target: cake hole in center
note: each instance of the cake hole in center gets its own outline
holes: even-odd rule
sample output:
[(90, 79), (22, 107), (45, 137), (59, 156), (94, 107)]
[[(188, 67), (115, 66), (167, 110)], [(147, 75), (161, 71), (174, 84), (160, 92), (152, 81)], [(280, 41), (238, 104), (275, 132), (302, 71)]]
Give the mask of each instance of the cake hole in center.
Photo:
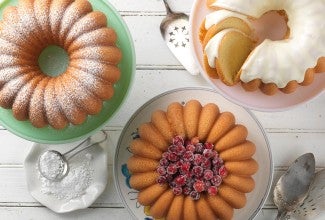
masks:
[(252, 22), (253, 28), (254, 26), (255, 33), (254, 33), (258, 40), (258, 44), (262, 42), (266, 39), (269, 39), (274, 41), (286, 39), (289, 35), (289, 28), (287, 25), (287, 15), (285, 11), (283, 10), (279, 10), (281, 11), (270, 11), (261, 16), (260, 18)]
[(41, 53), (38, 59), (38, 63), (40, 68), (43, 73), (50, 76), (55, 77), (65, 72), (68, 66), (69, 62), (69, 57), (66, 51), (61, 47), (55, 45), (51, 45), (47, 47), (41, 52)]

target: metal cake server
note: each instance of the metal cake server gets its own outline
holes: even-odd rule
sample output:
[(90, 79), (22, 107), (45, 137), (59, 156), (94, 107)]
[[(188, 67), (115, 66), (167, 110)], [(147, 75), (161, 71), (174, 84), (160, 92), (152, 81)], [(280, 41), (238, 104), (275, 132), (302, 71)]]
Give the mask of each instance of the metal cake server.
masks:
[(171, 10), (167, 2), (167, 0), (163, 0), (167, 11), (167, 15), (161, 23), (160, 28), (161, 34), (167, 45), (170, 50), (179, 61), (190, 74), (195, 75), (199, 75), (199, 70), (195, 63), (194, 59), (190, 50), (189, 40), (189, 18), (187, 14), (181, 13), (176, 13)]
[(298, 157), (285, 173), (281, 176), (276, 185), (274, 191), (274, 202), (278, 208), (278, 214), (276, 219), (284, 219), (288, 212), (295, 210), (304, 200), (307, 197), (310, 187), (315, 175), (315, 159), (313, 153), (308, 153)]

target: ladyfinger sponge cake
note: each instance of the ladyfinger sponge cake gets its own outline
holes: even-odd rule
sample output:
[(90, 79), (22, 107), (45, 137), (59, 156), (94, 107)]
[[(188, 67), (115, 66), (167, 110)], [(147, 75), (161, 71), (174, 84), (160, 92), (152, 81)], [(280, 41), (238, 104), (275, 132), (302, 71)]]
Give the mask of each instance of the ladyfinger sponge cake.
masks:
[(130, 150), (133, 155), (128, 159), (127, 164), (128, 169), (131, 174), (130, 185), (133, 189), (138, 190), (138, 202), (145, 207), (145, 213), (156, 219), (201, 220), (226, 219), (232, 219), (235, 209), (242, 209), (246, 203), (246, 194), (254, 190), (255, 183), (252, 177), (258, 170), (258, 164), (253, 158), (256, 148), (253, 142), (247, 140), (248, 130), (244, 125), (236, 123), (235, 116), (230, 112), (220, 112), (219, 107), (213, 103), (209, 103), (202, 106), (198, 100), (191, 100), (183, 105), (177, 102), (169, 104), (166, 110), (157, 110), (152, 113), (150, 122), (143, 123), (138, 127), (139, 138), (133, 140), (130, 145)]
[[(203, 48), (203, 58), (202, 62), (207, 75), (212, 78), (219, 78), (224, 84), (231, 86), (241, 83), (242, 87), (247, 91), (259, 90), (268, 95), (273, 95), (280, 91), (284, 93), (292, 93), (300, 86), (307, 86), (313, 82), (315, 73), (325, 73), (325, 34), (324, 30), (325, 10), (324, 0), (286, 0), (282, 1), (274, 0), (253, 0), (249, 2), (242, 0), (207, 0), (206, 5), (211, 11), (202, 22), (198, 35)], [(263, 23), (264, 16), (273, 12), (283, 19), (287, 27), (286, 33), (278, 39), (272, 39), (271, 35), (277, 32), (276, 24)], [(265, 26), (258, 29), (258, 24)], [(267, 29), (272, 33), (269, 37)]]

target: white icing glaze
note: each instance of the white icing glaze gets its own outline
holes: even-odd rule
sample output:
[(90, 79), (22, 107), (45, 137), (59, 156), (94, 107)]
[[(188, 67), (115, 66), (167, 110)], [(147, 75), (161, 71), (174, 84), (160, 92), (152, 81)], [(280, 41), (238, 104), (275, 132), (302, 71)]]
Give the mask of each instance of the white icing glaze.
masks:
[(249, 26), (250, 24), (246, 16), (231, 11), (225, 10), (219, 10), (214, 12), (213, 12), (207, 15), (205, 19), (205, 29), (207, 30), (212, 26), (226, 19), (226, 18), (233, 17), (239, 18), (246, 22)]
[(220, 43), (224, 36), (228, 33), (234, 31), (242, 33), (242, 32), (236, 29), (230, 28), (229, 29), (225, 29), (216, 34), (215, 36), (211, 38), (204, 49), (204, 51), (207, 56), (209, 65), (211, 68), (215, 68), (215, 59), (219, 58), (218, 57), (218, 52)]
[(289, 81), (295, 80), (299, 83), (304, 80), (305, 71), (310, 68), (315, 66), (319, 57), (325, 56), (325, 4), (324, 0), (263, 0), (250, 0), (246, 1), (230, 0), (218, 0), (211, 5), (234, 11), (257, 18), (269, 11), (274, 10), (285, 10), (288, 17), (288, 26), (290, 29), (290, 36), (288, 39), (277, 41), (266, 40), (256, 47), (252, 52), (242, 67), (241, 81), (248, 82), (259, 77), (265, 83), (273, 82), (280, 88), (285, 87)]

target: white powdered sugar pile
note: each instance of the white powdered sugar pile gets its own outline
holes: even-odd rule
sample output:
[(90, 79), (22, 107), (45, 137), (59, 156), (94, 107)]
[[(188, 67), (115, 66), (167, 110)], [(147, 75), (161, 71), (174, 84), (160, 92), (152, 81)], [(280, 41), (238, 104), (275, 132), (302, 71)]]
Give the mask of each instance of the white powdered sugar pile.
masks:
[(92, 158), (92, 154), (86, 153), (88, 154), (83, 154), (75, 158), (69, 164), (69, 171), (67, 175), (62, 179), (58, 181), (51, 181), (44, 177), (40, 173), (39, 177), (41, 181), (41, 192), (48, 195), (52, 195), (61, 200), (69, 200), (80, 197), (85, 194), (87, 189), (90, 185), (93, 179), (93, 171), (90, 166), (90, 163)]

